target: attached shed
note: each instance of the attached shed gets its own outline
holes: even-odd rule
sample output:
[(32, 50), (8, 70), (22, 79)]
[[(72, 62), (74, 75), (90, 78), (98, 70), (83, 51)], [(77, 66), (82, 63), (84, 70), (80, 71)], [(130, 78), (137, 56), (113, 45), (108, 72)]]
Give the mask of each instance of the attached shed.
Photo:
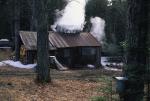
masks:
[[(101, 46), (99, 42), (89, 33), (83, 33), (85, 32), (78, 34), (71, 35), (65, 34), (56, 33), (52, 32), (49, 32), (49, 43), (50, 55), (54, 55), (57, 57), (58, 61), (64, 65), (71, 67), (82, 67), (88, 65), (86, 64), (91, 64), (97, 66), (95, 67), (100, 67)], [(34, 32), (20, 31), (20, 36), (24, 46), (26, 49), (27, 50), (27, 54), (32, 54), (36, 52), (36, 48), (37, 36), (36, 32)], [(29, 59), (28, 57), (27, 61)], [(28, 55), (31, 56), (33, 55)], [(34, 55), (35, 57), (35, 54)]]

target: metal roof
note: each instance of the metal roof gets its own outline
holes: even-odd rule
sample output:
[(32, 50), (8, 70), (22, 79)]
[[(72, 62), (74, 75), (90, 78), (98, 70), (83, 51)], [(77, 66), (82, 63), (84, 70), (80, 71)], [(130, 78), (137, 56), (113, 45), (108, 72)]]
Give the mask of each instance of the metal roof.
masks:
[[(26, 31), (20, 31), (19, 33), (22, 41), (24, 45), (27, 50), (36, 50), (37, 48), (37, 33), (36, 32)], [(53, 45), (50, 44), (50, 43), (49, 41), (49, 49), (51, 49), (51, 50), (56, 48), (51, 46)]]
[[(60, 34), (52, 32), (49, 32), (49, 49), (54, 50), (52, 49), (61, 48), (77, 47), (96, 47), (100, 46), (100, 43), (89, 33), (82, 33), (74, 35), (70, 35)], [(36, 50), (37, 44), (37, 34), (36, 32), (26, 31), (20, 31), (20, 34), (19, 32), (22, 41), (24, 45), (27, 50)]]
[(51, 44), (57, 48), (61, 48), (76, 47), (91, 47), (92, 45), (92, 47), (96, 46), (94, 47), (100, 46), (100, 44), (96, 38), (94, 36), (89, 33), (83, 33), (85, 32), (78, 34), (70, 35), (66, 34), (62, 34), (58, 33), (49, 32), (49, 40)]

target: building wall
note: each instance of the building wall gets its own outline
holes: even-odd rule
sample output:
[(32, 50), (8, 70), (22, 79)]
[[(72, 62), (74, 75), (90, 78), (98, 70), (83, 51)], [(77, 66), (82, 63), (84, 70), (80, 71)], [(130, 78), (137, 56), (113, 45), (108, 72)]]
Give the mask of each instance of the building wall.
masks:
[[(100, 47), (78, 47), (74, 48), (64, 48), (58, 49), (54, 51), (50, 51), (49, 53), (51, 54), (48, 54), (53, 56), (55, 55), (60, 63), (66, 66), (71, 67), (84, 67), (88, 65), (86, 64), (91, 64), (97, 66), (95, 67), (100, 67), (101, 49)], [(26, 62), (24, 63), (34, 63), (34, 59), (36, 58), (36, 51), (27, 51), (26, 54)]]
[(91, 64), (97, 66), (99, 64), (100, 66), (100, 56), (96, 56), (99, 55), (100, 55), (100, 47), (75, 47), (77, 48), (72, 48), (58, 49), (56, 53), (56, 56), (61, 63), (68, 66), (73, 67), (82, 67), (88, 65), (86, 64)]

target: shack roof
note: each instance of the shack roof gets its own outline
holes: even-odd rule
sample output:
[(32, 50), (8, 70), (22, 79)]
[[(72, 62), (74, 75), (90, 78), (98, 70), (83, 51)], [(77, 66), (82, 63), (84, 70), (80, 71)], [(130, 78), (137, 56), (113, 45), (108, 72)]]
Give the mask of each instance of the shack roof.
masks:
[[(20, 37), (24, 45), (27, 50), (36, 50), (37, 48), (37, 33), (36, 32), (28, 31), (21, 31), (19, 32), (20, 36)], [(55, 46), (54, 48), (50, 42), (49, 43), (49, 48), (50, 50), (54, 50), (55, 48)]]
[[(89, 33), (82, 33), (74, 35), (66, 35), (58, 33), (50, 32), (49, 33), (49, 49), (52, 50), (56, 49), (57, 48), (64, 48), (79, 47), (99, 47), (100, 45), (100, 43)], [(37, 34), (36, 32), (26, 31), (20, 31), (20, 34), (19, 32), (22, 41), (24, 45), (27, 50), (36, 50), (37, 44)]]
[(49, 32), (49, 40), (52, 45), (58, 48), (62, 48), (75, 47), (96, 47), (100, 46), (100, 43), (99, 43), (94, 36), (89, 33), (85, 33), (85, 32), (78, 34), (72, 35), (64, 34)]

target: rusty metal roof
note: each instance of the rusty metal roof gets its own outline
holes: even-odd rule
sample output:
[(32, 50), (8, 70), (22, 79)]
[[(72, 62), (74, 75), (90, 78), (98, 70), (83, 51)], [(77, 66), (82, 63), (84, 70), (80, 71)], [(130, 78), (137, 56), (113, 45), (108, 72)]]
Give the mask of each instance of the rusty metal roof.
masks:
[(82, 33), (74, 35), (69, 35), (61, 34), (50, 32), (49, 33), (49, 40), (51, 44), (57, 48), (61, 48), (76, 47), (95, 47), (100, 46), (100, 44), (94, 36), (89, 33)]
[[(74, 35), (65, 35), (52, 32), (49, 32), (49, 49), (53, 50), (57, 48), (61, 48), (76, 47), (95, 47), (100, 46), (100, 43), (89, 33), (82, 33)], [(36, 32), (26, 31), (20, 31), (20, 34), (19, 32), (22, 41), (24, 45), (27, 50), (36, 50), (37, 44), (37, 34)]]
[[(36, 50), (37, 48), (37, 33), (36, 32), (26, 31), (20, 31), (19, 33), (22, 41), (24, 45), (27, 50)], [(55, 49), (55, 47), (52, 47), (52, 46), (49, 41), (49, 49)]]

